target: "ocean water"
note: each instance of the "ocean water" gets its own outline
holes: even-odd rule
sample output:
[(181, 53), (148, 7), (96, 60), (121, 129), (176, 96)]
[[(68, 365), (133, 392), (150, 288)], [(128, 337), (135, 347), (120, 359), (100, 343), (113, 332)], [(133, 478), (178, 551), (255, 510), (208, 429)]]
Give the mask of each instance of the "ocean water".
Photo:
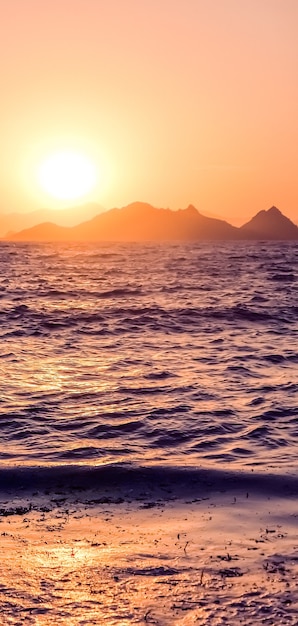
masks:
[(232, 242), (227, 243), (121, 244), (0, 244), (0, 387), (0, 468), (37, 467), (41, 468), (86, 465), (91, 467), (106, 466), (197, 468), (224, 469), (291, 474), (298, 465), (298, 244), (289, 242)]

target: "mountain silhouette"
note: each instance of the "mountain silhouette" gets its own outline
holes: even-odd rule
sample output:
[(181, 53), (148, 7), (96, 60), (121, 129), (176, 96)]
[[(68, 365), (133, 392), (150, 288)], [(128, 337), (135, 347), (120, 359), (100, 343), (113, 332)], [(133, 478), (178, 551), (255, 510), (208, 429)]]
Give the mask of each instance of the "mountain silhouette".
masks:
[(124, 241), (168, 240), (231, 239), (237, 238), (238, 229), (224, 221), (203, 216), (191, 204), (187, 209), (175, 211), (168, 209), (158, 209), (146, 203), (136, 202), (120, 209), (116, 208), (100, 214), (91, 219), (71, 228), (62, 228), (53, 224), (43, 223), (10, 236), (7, 238), (16, 241)]
[(277, 240), (298, 239), (298, 227), (289, 219), (281, 213), (282, 212), (273, 205), (268, 211), (263, 210), (259, 212), (248, 222), (240, 228), (241, 232), (245, 234), (250, 238), (255, 239), (272, 239)]
[(89, 220), (72, 227), (62, 227), (52, 223), (42, 223), (6, 237), (7, 240), (20, 241), (82, 241), (86, 242), (109, 241), (172, 241), (176, 240), (189, 241), (212, 240), (269, 239), (291, 239), (298, 240), (298, 228), (274, 206), (267, 211), (261, 211), (246, 224), (239, 228), (233, 226), (223, 220), (204, 216), (191, 204), (187, 208), (176, 211), (154, 207), (149, 204), (140, 202), (135, 202), (123, 208), (116, 208), (103, 212)]

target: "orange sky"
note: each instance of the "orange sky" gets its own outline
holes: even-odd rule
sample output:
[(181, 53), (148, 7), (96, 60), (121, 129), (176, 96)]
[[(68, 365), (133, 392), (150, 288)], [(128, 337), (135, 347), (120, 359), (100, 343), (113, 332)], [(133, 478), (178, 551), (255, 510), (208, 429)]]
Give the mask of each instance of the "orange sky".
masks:
[(256, 212), (274, 204), (291, 218), (298, 222), (298, 196), (297, 175), (298, 153), (298, 1), (292, 0), (0, 0), (1, 26), (0, 50), (1, 62), (0, 135), (0, 208), (2, 212), (35, 210), (42, 207), (57, 208), (63, 205), (42, 193), (36, 182), (36, 168), (43, 158), (57, 149), (75, 149), (90, 155), (98, 165), (101, 173), (98, 185), (88, 197), (106, 207), (121, 206), (135, 200), (142, 200), (161, 207), (183, 208), (192, 202), (199, 210), (225, 217), (234, 223), (242, 223)]

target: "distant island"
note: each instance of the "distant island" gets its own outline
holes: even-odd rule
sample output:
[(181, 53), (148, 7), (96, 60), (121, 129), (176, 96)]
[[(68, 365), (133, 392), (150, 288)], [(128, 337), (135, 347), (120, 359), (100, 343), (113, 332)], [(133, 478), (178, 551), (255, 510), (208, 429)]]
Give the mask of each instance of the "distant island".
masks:
[(70, 242), (131, 241), (193, 241), (216, 240), (220, 241), (239, 240), (298, 240), (298, 227), (274, 206), (267, 210), (263, 210), (256, 214), (249, 222), (238, 228), (223, 220), (205, 216), (193, 206), (175, 211), (168, 209), (156, 208), (146, 203), (136, 202), (122, 208), (116, 208), (102, 212), (88, 220), (73, 226), (63, 226), (50, 222), (44, 222), (15, 233), (9, 233), (3, 240), (8, 241), (47, 242)]

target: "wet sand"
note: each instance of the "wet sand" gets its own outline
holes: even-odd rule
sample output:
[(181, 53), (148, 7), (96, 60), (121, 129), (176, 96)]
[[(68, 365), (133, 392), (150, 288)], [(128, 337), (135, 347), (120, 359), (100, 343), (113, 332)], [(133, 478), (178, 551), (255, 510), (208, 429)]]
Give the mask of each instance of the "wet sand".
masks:
[(216, 625), (296, 625), (298, 612), (298, 513), (295, 494), (287, 493), (285, 497), (254, 489), (233, 488), (226, 491), (215, 489), (192, 489), (186, 492), (155, 487), (148, 483), (148, 488), (137, 489), (79, 489), (65, 490), (61, 487), (49, 490), (10, 492), (2, 493), (0, 507), (1, 572), (0, 579), (0, 625), (43, 625), (63, 623), (69, 625), (104, 624), (108, 625), (153, 624), (162, 626), (179, 624)]

